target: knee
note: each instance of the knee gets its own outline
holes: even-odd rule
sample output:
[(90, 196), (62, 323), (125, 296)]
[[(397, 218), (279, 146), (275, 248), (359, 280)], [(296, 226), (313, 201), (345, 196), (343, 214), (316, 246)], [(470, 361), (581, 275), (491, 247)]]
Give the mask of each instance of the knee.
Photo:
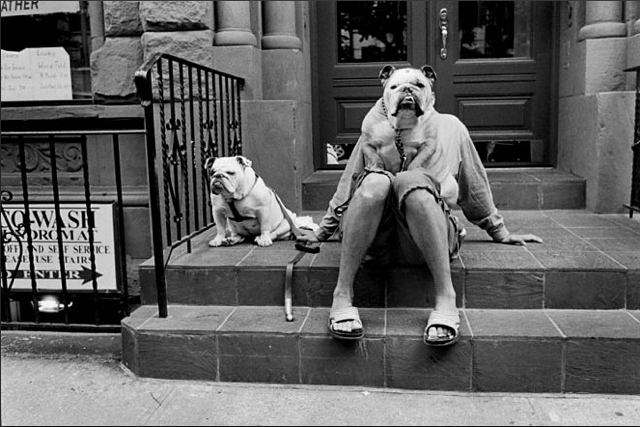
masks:
[(419, 169), (410, 170), (401, 172), (396, 175), (393, 181), (393, 189), (396, 194), (403, 194), (423, 184), (432, 182), (430, 178), (426, 177), (424, 171)]
[(371, 173), (363, 181), (357, 191), (358, 196), (363, 199), (373, 201), (381, 201), (385, 200), (389, 193), (391, 186), (389, 178), (383, 174)]
[(423, 188), (418, 188), (409, 192), (405, 197), (403, 202), (405, 211), (405, 213), (409, 214), (416, 213), (424, 213), (431, 206), (435, 206), (437, 202), (433, 194), (429, 191)]

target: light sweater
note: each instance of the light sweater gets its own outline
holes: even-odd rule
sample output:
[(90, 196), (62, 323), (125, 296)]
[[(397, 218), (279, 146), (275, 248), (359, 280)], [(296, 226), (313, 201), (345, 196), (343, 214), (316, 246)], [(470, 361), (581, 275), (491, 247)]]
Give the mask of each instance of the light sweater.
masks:
[[(407, 169), (422, 168), (428, 171), (431, 177), (440, 184), (442, 199), (451, 207), (458, 205), (466, 218), (474, 224), (486, 231), (494, 241), (499, 241), (509, 235), (503, 219), (494, 204), (487, 175), (466, 127), (458, 118), (452, 115), (439, 113), (431, 107), (418, 122), (417, 126), (402, 130), (401, 137), (403, 141), (426, 141), (418, 153), (416, 162), (412, 162), (417, 153), (407, 152)], [(339, 182), (337, 189), (329, 203), (328, 209), (315, 233), (321, 242), (333, 236), (339, 225), (341, 213), (348, 201), (352, 176), (365, 170), (365, 161), (361, 147), (368, 138), (383, 138), (390, 142), (384, 146), (388, 150), (397, 150), (394, 143), (395, 131), (387, 122), (381, 98), (371, 109), (363, 121), (361, 135), (354, 148)], [(397, 164), (385, 164), (385, 169), (393, 173), (399, 169), (399, 157)], [(340, 213), (335, 210), (341, 206)], [(388, 155), (384, 158), (394, 158)]]

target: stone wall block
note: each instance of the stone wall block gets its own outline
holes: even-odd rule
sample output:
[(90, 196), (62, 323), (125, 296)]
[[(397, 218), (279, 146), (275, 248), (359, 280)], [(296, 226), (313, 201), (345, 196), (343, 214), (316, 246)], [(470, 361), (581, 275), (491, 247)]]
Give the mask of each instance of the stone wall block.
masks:
[[(254, 46), (243, 45), (245, 46), (215, 46), (212, 48), (213, 56), (212, 68), (216, 70), (240, 77), (245, 78), (245, 86), (242, 92), (242, 100), (257, 99), (262, 99), (263, 87), (262, 58), (262, 51)], [(216, 40), (220, 33), (216, 33)]]
[(623, 71), (626, 67), (626, 39), (621, 38), (586, 39), (586, 50), (585, 54), (586, 66), (585, 73), (586, 77), (585, 86), (585, 93), (590, 94), (614, 91), (622, 91), (626, 90), (626, 82), (627, 74)]
[(139, 1), (103, 1), (104, 15), (105, 35), (113, 37), (134, 36), (140, 36), (143, 32), (142, 25), (139, 14)]
[(559, 103), (558, 156), (558, 169), (569, 172), (586, 179), (586, 209), (595, 213), (624, 213), (623, 204), (628, 203), (630, 194), (632, 160), (631, 147), (633, 136), (633, 128), (635, 92), (626, 92), (605, 92), (591, 95), (562, 98)]
[(213, 2), (207, 1), (142, 1), (140, 4), (140, 17), (143, 29), (146, 32), (186, 31), (205, 30), (213, 29)]
[[(141, 37), (145, 61), (158, 52), (171, 54), (178, 57), (210, 68), (212, 64), (212, 46), (214, 34), (212, 30), (203, 30), (205, 31), (165, 32), (145, 32)], [(174, 65), (174, 83), (177, 91), (180, 84), (178, 66)], [(163, 78), (166, 84), (168, 84), (168, 67), (165, 66), (163, 72)], [(154, 86), (154, 93), (158, 88)], [(169, 97), (168, 91), (164, 94)], [(185, 67), (184, 72), (188, 72)]]
[(168, 53), (187, 60), (206, 66), (211, 66), (211, 49), (214, 35), (213, 31), (207, 30), (203, 31), (165, 32), (145, 32), (141, 38), (144, 51), (144, 59), (146, 60), (154, 54), (158, 52)]
[(118, 37), (114, 38), (108, 37), (101, 49), (93, 52), (91, 58), (92, 92), (97, 95), (109, 97), (128, 97), (136, 94), (136, 90), (134, 80), (135, 71), (141, 66), (143, 58), (143, 51), (141, 42), (139, 37)]
[(303, 54), (300, 50), (287, 49), (263, 50), (263, 99), (285, 100), (283, 99), (299, 100), (311, 103), (310, 91), (305, 89), (308, 87), (304, 78), (303, 58)]

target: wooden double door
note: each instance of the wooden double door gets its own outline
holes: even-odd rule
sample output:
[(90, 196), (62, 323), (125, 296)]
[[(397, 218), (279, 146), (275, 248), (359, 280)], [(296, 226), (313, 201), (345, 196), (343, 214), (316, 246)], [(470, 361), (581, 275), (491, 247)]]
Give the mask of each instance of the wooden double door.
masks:
[(550, 165), (553, 159), (555, 107), (552, 72), (555, 51), (554, 2), (532, 1), (505, 2), (463, 1), (400, 2), (396, 1), (318, 1), (315, 5), (312, 21), (314, 85), (314, 149), (316, 169), (342, 168), (359, 136), (362, 119), (383, 91), (377, 74), (384, 65), (391, 64), (397, 67), (432, 65), (437, 72), (436, 95), (436, 110), (459, 117), (468, 127), (477, 149), (486, 166), (537, 166)]

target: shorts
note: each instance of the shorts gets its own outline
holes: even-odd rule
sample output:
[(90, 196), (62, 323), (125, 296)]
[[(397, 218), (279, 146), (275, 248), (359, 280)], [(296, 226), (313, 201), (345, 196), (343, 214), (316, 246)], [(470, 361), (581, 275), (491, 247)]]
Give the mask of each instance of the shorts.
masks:
[[(386, 201), (382, 218), (373, 242), (365, 255), (364, 264), (374, 263), (380, 265), (424, 265), (425, 261), (420, 250), (411, 237), (405, 215), (403, 203), (408, 194), (416, 190), (423, 189), (432, 194), (446, 218), (450, 261), (457, 258), (462, 242), (463, 228), (440, 195), (440, 185), (423, 169), (418, 168), (402, 172), (394, 176), (384, 173), (391, 180), (392, 187)], [(358, 174), (354, 175), (351, 187), (351, 197), (369, 173), (383, 173), (364, 171)], [(342, 231), (344, 214), (340, 226)]]

